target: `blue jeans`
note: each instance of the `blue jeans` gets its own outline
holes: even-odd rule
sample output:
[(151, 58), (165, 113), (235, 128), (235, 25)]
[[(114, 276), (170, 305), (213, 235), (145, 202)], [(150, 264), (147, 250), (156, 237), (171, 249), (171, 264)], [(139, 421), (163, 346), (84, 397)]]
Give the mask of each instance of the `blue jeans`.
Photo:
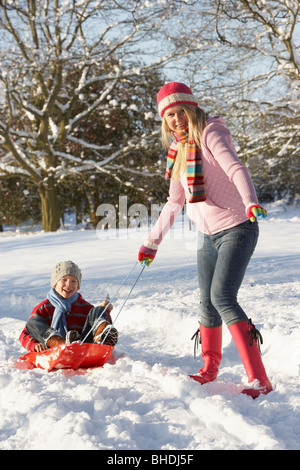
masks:
[[(35, 317), (30, 318), (26, 324), (26, 329), (29, 334), (36, 340), (47, 346), (47, 343), (51, 336), (56, 335), (60, 335), (57, 331), (50, 326), (49, 325), (46, 319), (38, 315), (33, 316)], [(84, 339), (104, 310), (105, 308), (101, 306), (97, 306), (90, 309), (88, 314), (83, 328), (81, 334), (81, 339)], [(89, 343), (93, 343), (93, 338), (95, 331), (92, 330), (89, 334), (85, 340), (85, 342)], [(107, 309), (101, 317), (109, 323), (110, 323), (109, 315)]]
[(228, 327), (243, 320), (249, 319), (238, 303), (237, 298), (238, 291), (243, 280), (246, 269), (257, 243), (259, 232), (257, 220), (253, 224), (250, 220), (241, 224), (213, 235), (203, 235), (203, 244), (198, 250), (197, 259), (200, 296), (201, 324), (205, 327), (212, 328), (220, 326), (223, 320)]

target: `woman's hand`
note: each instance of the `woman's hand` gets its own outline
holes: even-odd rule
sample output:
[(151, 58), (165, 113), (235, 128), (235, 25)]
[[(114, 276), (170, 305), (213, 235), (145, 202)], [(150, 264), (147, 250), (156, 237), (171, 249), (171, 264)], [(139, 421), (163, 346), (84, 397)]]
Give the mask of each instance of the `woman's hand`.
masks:
[(267, 217), (267, 211), (262, 207), (258, 204), (252, 204), (252, 203), (248, 205), (246, 209), (247, 215), (251, 222), (255, 222), (256, 219), (262, 219)]
[(139, 251), (138, 258), (138, 262), (145, 265), (149, 266), (153, 261), (156, 255), (158, 249), (158, 245), (155, 244), (150, 242), (145, 242), (141, 247)]

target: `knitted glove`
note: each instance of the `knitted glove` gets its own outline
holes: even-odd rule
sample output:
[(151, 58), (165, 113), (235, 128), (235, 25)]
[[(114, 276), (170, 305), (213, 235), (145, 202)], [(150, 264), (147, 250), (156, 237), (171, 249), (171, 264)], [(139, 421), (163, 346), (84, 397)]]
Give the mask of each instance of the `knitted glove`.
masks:
[(139, 251), (138, 258), (138, 262), (141, 264), (148, 266), (152, 263), (156, 255), (158, 247), (156, 244), (146, 241), (141, 247)]
[(247, 215), (251, 222), (253, 222), (257, 219), (255, 218), (262, 219), (267, 217), (267, 211), (262, 207), (258, 204), (250, 203), (247, 207), (246, 209)]

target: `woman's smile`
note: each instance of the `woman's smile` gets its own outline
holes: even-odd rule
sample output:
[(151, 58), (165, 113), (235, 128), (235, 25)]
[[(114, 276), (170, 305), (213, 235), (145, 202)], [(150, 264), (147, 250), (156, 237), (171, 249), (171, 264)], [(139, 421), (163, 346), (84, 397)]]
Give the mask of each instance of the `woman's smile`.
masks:
[(181, 105), (176, 105), (166, 110), (164, 116), (170, 129), (176, 132), (176, 131), (185, 129), (188, 125), (188, 118), (184, 110)]

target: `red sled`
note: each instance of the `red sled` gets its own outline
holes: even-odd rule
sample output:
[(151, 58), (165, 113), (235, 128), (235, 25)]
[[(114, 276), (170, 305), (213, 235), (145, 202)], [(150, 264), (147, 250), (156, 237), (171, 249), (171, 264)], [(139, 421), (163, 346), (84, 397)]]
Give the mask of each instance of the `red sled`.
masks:
[(42, 352), (30, 352), (19, 357), (19, 359), (28, 363), (29, 368), (41, 368), (48, 371), (60, 369), (72, 369), (102, 367), (108, 360), (111, 355), (114, 348), (109, 345), (103, 345), (92, 343), (70, 343), (50, 348)]

